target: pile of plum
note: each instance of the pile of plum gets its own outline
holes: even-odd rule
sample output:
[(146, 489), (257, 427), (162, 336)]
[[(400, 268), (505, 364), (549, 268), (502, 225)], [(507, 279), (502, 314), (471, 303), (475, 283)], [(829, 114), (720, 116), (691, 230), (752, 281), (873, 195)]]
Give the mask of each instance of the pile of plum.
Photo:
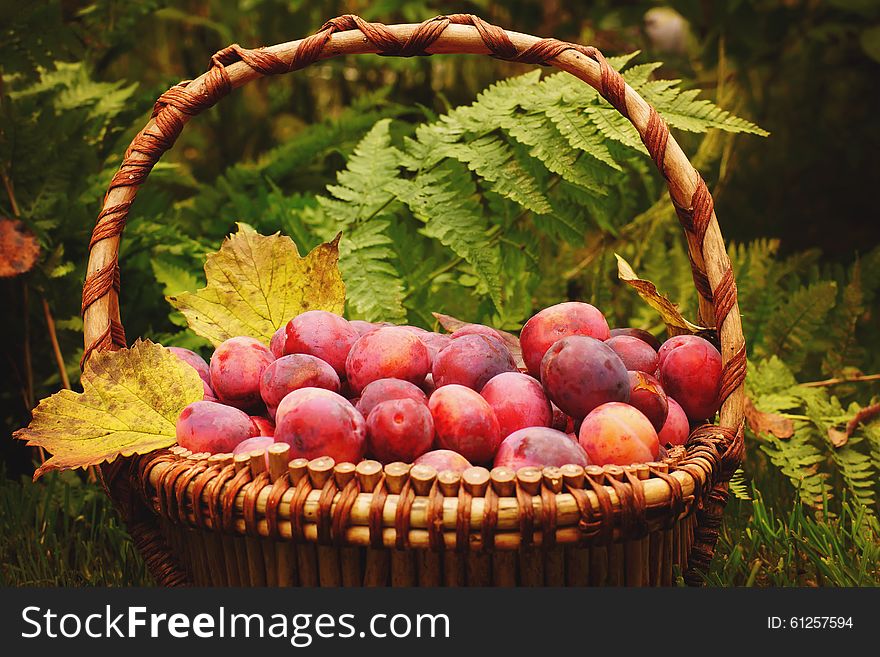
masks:
[(633, 327), (610, 330), (604, 315), (590, 304), (569, 301), (540, 310), (523, 327), (519, 338), (524, 367), (518, 369), (510, 338), (485, 325), (469, 324), (447, 335), (414, 327), (351, 321), (325, 311), (304, 311), (275, 333), (269, 347), (250, 337), (232, 337), (216, 347), (209, 364), (193, 352), (175, 347), (170, 350), (198, 371), (204, 383), (205, 399), (188, 405), (177, 421), (177, 443), (193, 452), (238, 453), (263, 450), (276, 441), (289, 444), (291, 458), (329, 456), (338, 462), (355, 462), (370, 457), (385, 463), (399, 461), (461, 471), (473, 465), (499, 466), (626, 465), (657, 460), (665, 447), (686, 443), (691, 426), (712, 417), (717, 411), (722, 356), (710, 342), (692, 335), (673, 337), (662, 344), (651, 334)]

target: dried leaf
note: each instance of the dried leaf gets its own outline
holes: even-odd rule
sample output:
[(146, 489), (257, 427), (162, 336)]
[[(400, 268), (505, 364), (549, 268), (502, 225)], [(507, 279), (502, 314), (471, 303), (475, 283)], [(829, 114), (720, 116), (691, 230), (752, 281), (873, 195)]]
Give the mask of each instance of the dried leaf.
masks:
[[(516, 335), (497, 329), (493, 329), (499, 333), (510, 351), (518, 368), (522, 369), (526, 369), (522, 354), (522, 350), (519, 339)], [(461, 320), (451, 316), (434, 312), (432, 314), (444, 329), (451, 332), (468, 325), (472, 323)]]
[(34, 234), (19, 220), (2, 218), (0, 222), (0, 277), (10, 277), (19, 275), (30, 271), (38, 259), (40, 252), (39, 242)]
[(203, 398), (204, 388), (197, 372), (159, 344), (138, 340), (128, 349), (96, 353), (87, 363), (81, 378), (83, 393), (64, 389), (39, 403), (28, 427), (16, 431), (14, 436), (34, 446), (41, 446), (54, 455), (35, 472), (34, 479), (51, 470), (61, 470), (111, 462), (117, 457), (145, 453), (174, 444), (176, 420), (185, 406)]
[(791, 437), (794, 433), (794, 425), (792, 420), (779, 414), (763, 412), (756, 408), (750, 397), (746, 397), (744, 404), (744, 415), (750, 429), (756, 434), (771, 434), (780, 439), (786, 439)]
[(844, 446), (848, 441), (859, 424), (868, 422), (880, 415), (880, 402), (860, 409), (852, 419), (847, 424), (844, 430), (842, 430), (832, 427), (828, 429), (828, 436), (833, 446), (838, 448)]
[(670, 329), (676, 333), (684, 332), (693, 334), (701, 332), (707, 332), (711, 330), (692, 323), (682, 316), (676, 305), (663, 295), (658, 292), (655, 285), (649, 281), (638, 278), (631, 266), (619, 255), (615, 253), (618, 263), (618, 275), (621, 280), (629, 285), (653, 308), (659, 312), (663, 320)]
[(195, 292), (188, 292), (166, 297), (171, 304), (183, 313), (193, 331), (216, 345), (231, 337), (249, 336), (268, 344), (274, 332), (293, 317), (307, 310), (325, 310), (342, 315), (345, 301), (345, 287), (338, 268), (338, 235), (332, 242), (319, 245), (306, 256), (301, 258), (294, 242), (288, 237), (278, 234), (263, 237), (246, 225), (239, 224), (239, 231), (225, 240), (219, 251), (208, 255), (205, 266), (207, 286)]

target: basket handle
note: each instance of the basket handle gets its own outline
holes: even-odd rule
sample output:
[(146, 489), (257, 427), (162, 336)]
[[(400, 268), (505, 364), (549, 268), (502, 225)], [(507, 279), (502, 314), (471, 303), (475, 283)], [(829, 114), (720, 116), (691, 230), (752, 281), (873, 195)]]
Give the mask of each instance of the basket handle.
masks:
[(118, 295), (120, 286), (118, 256), (120, 239), (131, 204), (155, 163), (173, 144), (187, 121), (235, 89), (257, 78), (294, 71), (324, 59), (349, 54), (375, 54), (404, 57), (437, 54), (484, 54), (510, 61), (554, 66), (587, 82), (633, 124), (668, 185), (673, 204), (684, 229), (703, 323), (718, 327), (723, 362), (720, 427), (728, 447), (730, 466), (741, 458), (743, 403), (746, 355), (734, 277), (707, 186), (669, 132), (667, 124), (649, 104), (634, 91), (595, 48), (508, 31), (466, 13), (434, 17), (419, 24), (386, 25), (366, 22), (358, 16), (344, 15), (327, 21), (318, 32), (304, 39), (253, 50), (234, 44), (214, 54), (208, 71), (196, 79), (175, 85), (159, 97), (147, 125), (135, 136), (110, 184), (90, 242), (90, 253), (82, 300), (85, 347), (83, 365), (94, 351), (127, 346), (120, 318)]

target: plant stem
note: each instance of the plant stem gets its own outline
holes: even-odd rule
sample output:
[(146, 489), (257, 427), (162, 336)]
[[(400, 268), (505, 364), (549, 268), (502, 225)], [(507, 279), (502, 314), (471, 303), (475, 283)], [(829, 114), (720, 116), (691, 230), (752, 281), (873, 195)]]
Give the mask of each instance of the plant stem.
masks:
[(803, 387), (815, 388), (816, 387), (826, 387), (848, 383), (863, 382), (880, 381), (880, 374), (872, 374), (850, 377), (832, 378), (820, 381), (810, 382), (799, 384)]
[(51, 343), (63, 386), (66, 390), (71, 388), (70, 383), (57, 337), (55, 323), (48, 303), (45, 297), (41, 296), (42, 305)]

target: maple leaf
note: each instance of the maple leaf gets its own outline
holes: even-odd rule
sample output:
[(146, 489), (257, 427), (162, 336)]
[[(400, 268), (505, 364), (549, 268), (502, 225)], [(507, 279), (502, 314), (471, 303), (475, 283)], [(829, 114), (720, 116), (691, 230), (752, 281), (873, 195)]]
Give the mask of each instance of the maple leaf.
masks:
[(53, 455), (35, 471), (35, 480), (47, 471), (70, 469), (114, 461), (116, 457), (146, 453), (176, 443), (176, 422), (180, 413), (188, 404), (203, 399), (204, 389), (198, 373), (160, 345), (146, 340), (138, 340), (130, 348), (96, 353), (88, 360), (81, 378), (83, 393), (65, 389), (41, 401), (35, 410), (29, 426), (15, 432), (14, 437), (27, 441), (28, 445), (43, 447)]
[(208, 255), (205, 263), (206, 287), (196, 291), (167, 296), (167, 300), (185, 316), (191, 329), (216, 345), (231, 337), (248, 336), (268, 344), (274, 332), (293, 317), (308, 310), (325, 310), (341, 315), (344, 309), (345, 287), (338, 268), (338, 236), (331, 242), (319, 245), (304, 257), (300, 256), (295, 243), (288, 237), (277, 233), (270, 236), (260, 235), (247, 225), (239, 224), (238, 232), (225, 240), (218, 252)]
[(653, 308), (658, 311), (667, 326), (673, 334), (679, 334), (683, 332), (691, 334), (706, 333), (710, 329), (691, 323), (683, 317), (675, 304), (657, 290), (655, 284), (647, 280), (640, 279), (626, 260), (619, 255), (615, 254), (618, 264), (618, 278), (630, 286)]

